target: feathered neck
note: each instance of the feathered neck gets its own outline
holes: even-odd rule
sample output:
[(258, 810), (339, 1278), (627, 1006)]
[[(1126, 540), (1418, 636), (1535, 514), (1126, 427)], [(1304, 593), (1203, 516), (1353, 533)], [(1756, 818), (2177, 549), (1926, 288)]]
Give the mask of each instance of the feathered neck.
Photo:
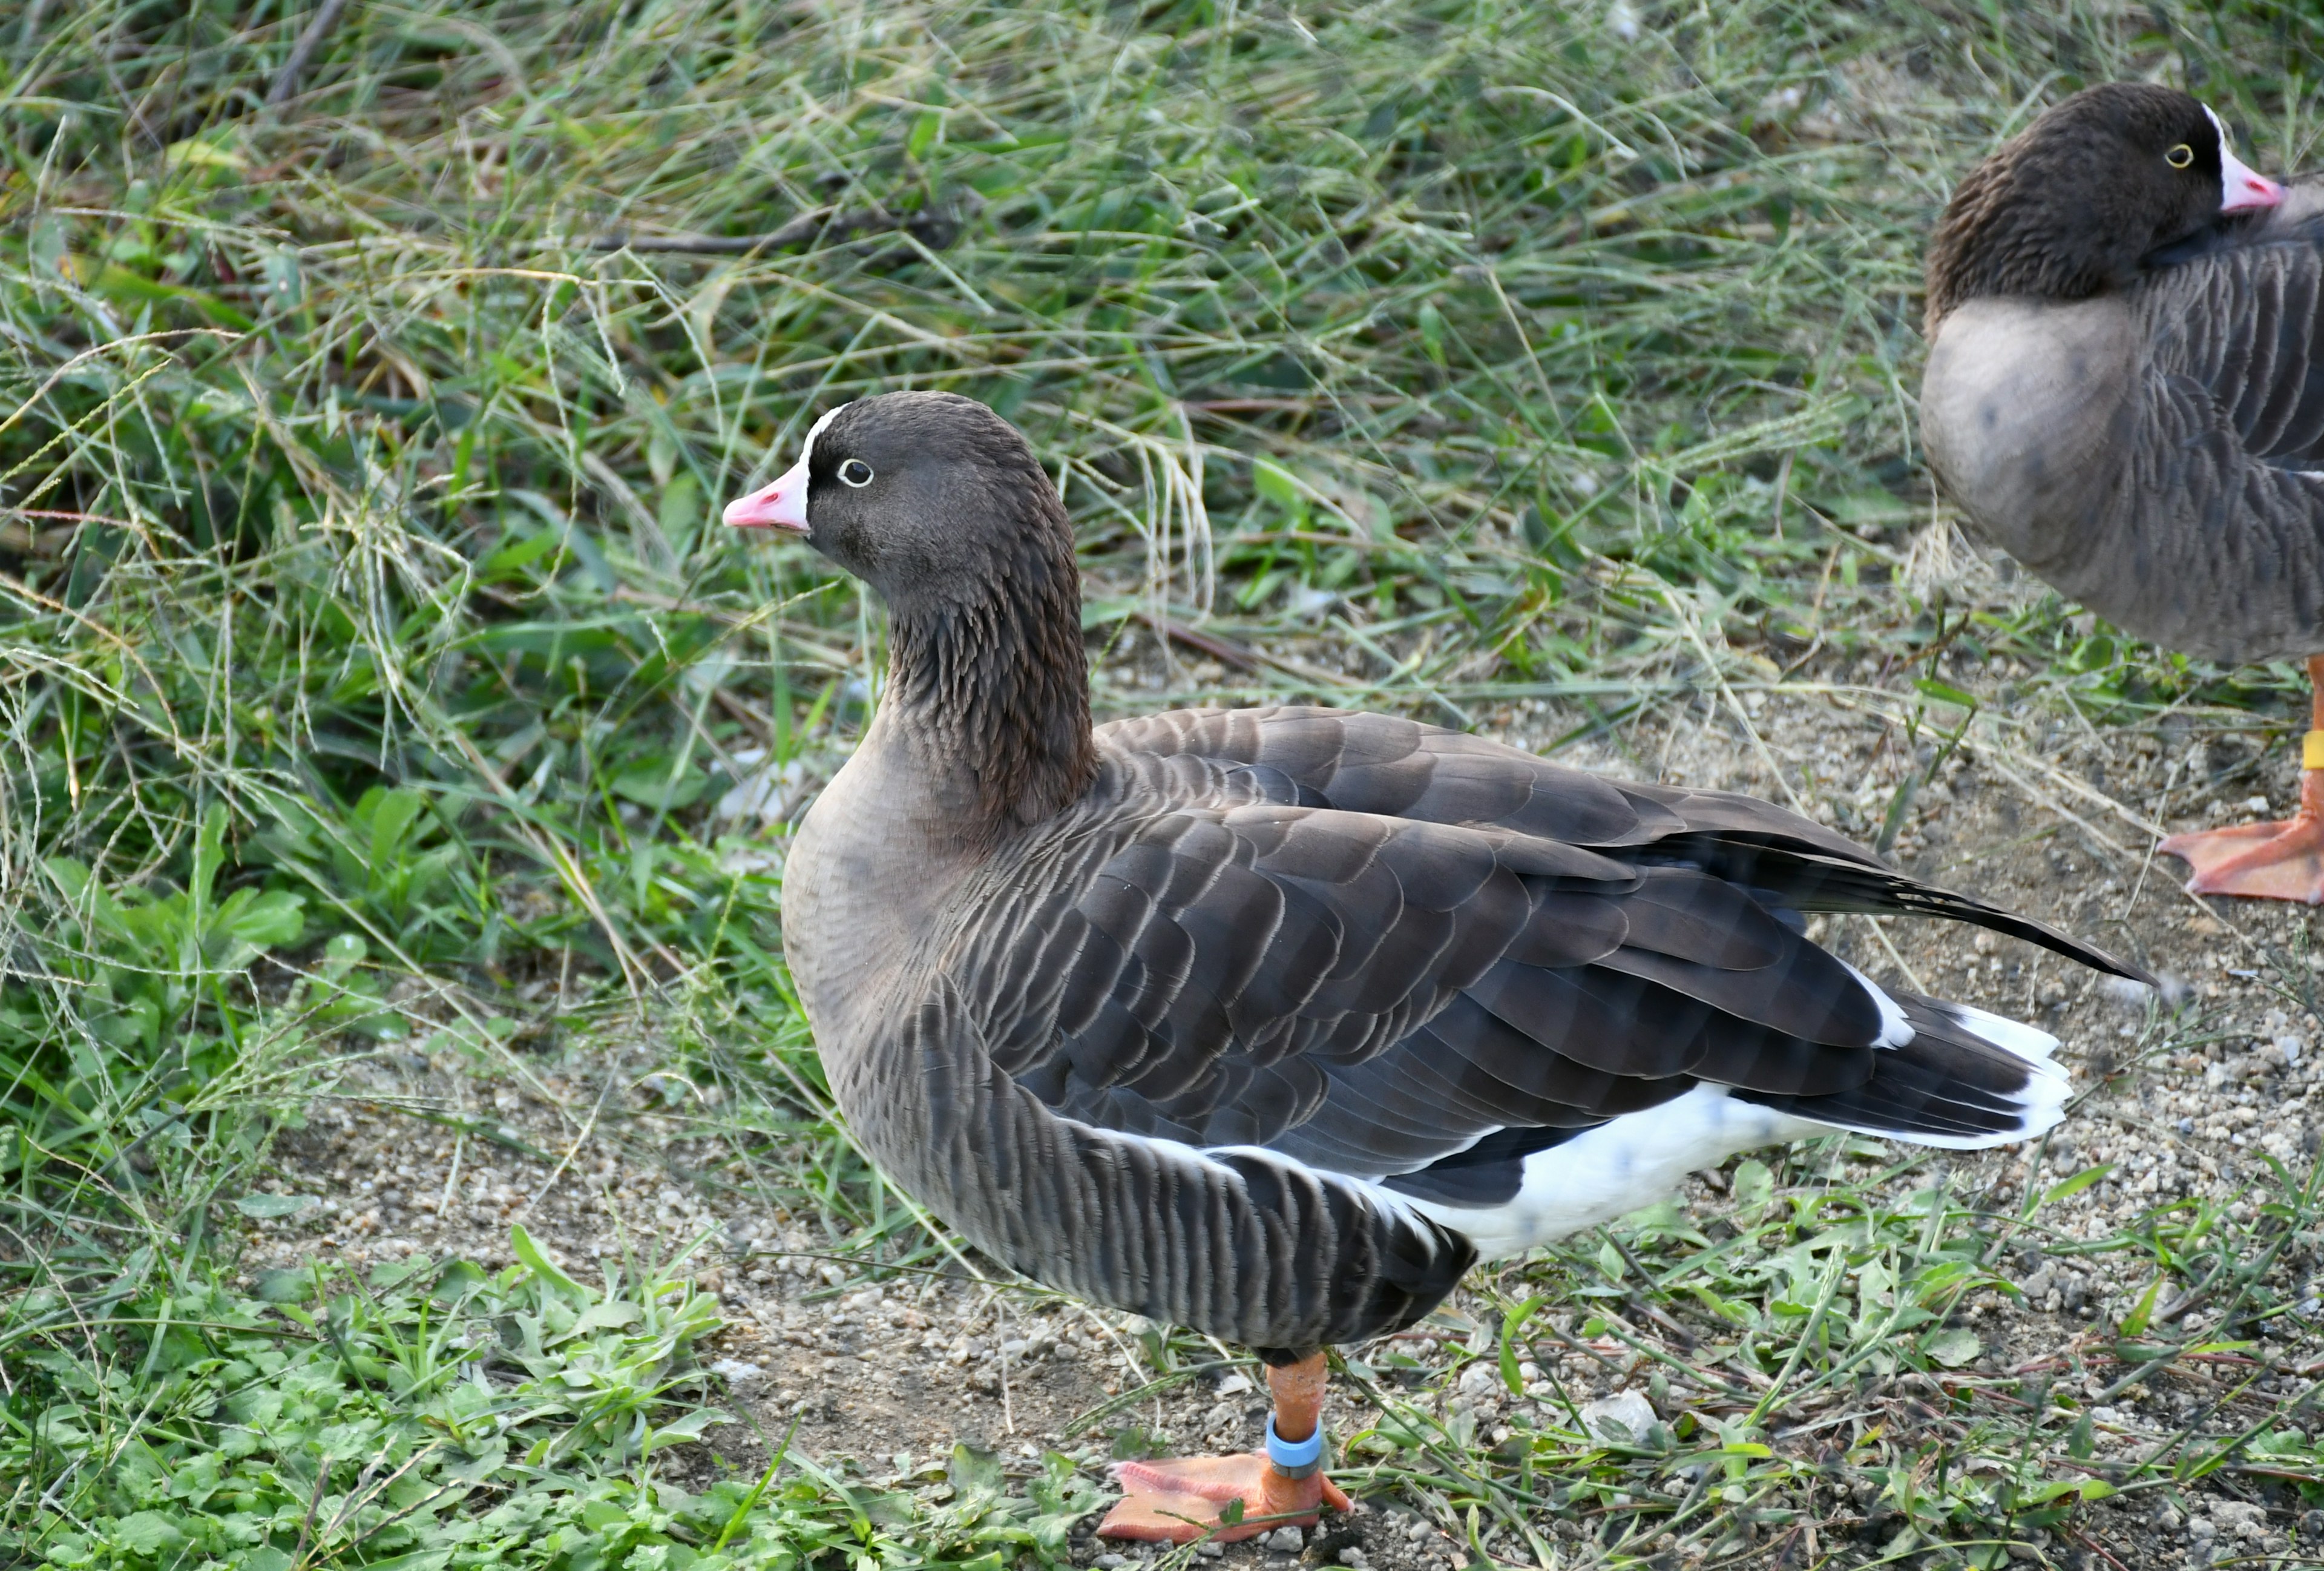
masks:
[(2012, 146), (1971, 171), (1960, 183), (1932, 237), (1925, 259), (1924, 331), (1930, 337), (1950, 310), (1972, 299), (2012, 297), (2070, 301), (2090, 298), (2116, 284), (2137, 269), (2140, 250), (2096, 223), (2080, 204), (2044, 203), (2030, 188), (2024, 168), (2023, 147)]
[(927, 771), (958, 790), (973, 820), (962, 825), (964, 839), (986, 842), (1013, 827), (1038, 823), (1065, 809), (1087, 789), (1097, 770), (1081, 628), (1078, 573), (1062, 507), (1050, 494), (1039, 526), (1018, 534), (982, 562), (964, 562), (959, 578), (945, 591), (893, 607), (889, 694)]

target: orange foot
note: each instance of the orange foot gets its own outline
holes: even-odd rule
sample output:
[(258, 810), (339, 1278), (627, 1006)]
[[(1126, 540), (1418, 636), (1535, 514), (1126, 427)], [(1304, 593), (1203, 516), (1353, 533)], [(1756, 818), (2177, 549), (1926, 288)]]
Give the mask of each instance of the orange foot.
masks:
[(2188, 861), (2195, 873), (2185, 886), (2191, 894), (2218, 894), (2300, 901), (2324, 906), (2324, 818), (2303, 811), (2292, 819), (2172, 836), (2161, 842), (2159, 851)]
[[(1311, 1527), (1317, 1522), (1320, 1506), (1347, 1511), (1350, 1499), (1319, 1472), (1303, 1479), (1286, 1479), (1260, 1452), (1231, 1455), (1158, 1461), (1128, 1461), (1115, 1465), (1116, 1479), (1126, 1493), (1098, 1527), (1100, 1537), (1184, 1544), (1207, 1536), (1222, 1542), (1246, 1539), (1286, 1526)], [(1229, 1502), (1240, 1501), (1244, 1513), (1232, 1525), (1222, 1525), (1219, 1516)]]

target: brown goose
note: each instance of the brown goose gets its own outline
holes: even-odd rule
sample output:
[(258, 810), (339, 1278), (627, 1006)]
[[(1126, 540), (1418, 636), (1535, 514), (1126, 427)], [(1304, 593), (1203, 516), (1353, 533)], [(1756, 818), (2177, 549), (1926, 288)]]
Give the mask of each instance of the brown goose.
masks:
[(1813, 823), (1744, 797), (1610, 781), (1407, 719), (1313, 708), (1182, 711), (1091, 727), (1073, 537), (1059, 498), (1019, 433), (981, 403), (914, 392), (854, 402), (822, 417), (789, 472), (725, 510), (727, 522), (792, 532), (876, 589), (892, 615), (890, 674), (873, 724), (802, 825), (785, 874), (785, 947), (835, 1095), (866, 1151), (897, 1180), (992, 1257), (1060, 1289), (1254, 1346), (1269, 1365), (1276, 1406), (1263, 1453), (1124, 1466), (1108, 1535), (1185, 1541), (1217, 1526), (1225, 1502), (1246, 1503), (1222, 1538), (1240, 1538), (1345, 1502), (1320, 1474), (1323, 1347), (1404, 1327), (1440, 1301), (1478, 1257), (1509, 1254), (1638, 1207), (1739, 1149), (1844, 1128), (1965, 1150), (2025, 1139), (2058, 1120), (2066, 1087), (2043, 1032), (1970, 1008), (1884, 989), (1802, 937), (1803, 911), (1913, 912), (1971, 921), (2124, 976), (2130, 968), (2041, 924), (1915, 883)]
[(2190, 891), (2324, 902), (2324, 187), (2283, 188), (2236, 160), (2217, 116), (2192, 97), (2156, 86), (2116, 84), (2084, 90), (2053, 107), (1961, 181), (1926, 255), (1928, 361), (1921, 399), (1924, 446), (1942, 485), (1987, 534), (2040, 577), (2135, 635), (2224, 662), (2305, 656), (2317, 694), (2294, 818), (2169, 837), (2160, 848), (2191, 864)]

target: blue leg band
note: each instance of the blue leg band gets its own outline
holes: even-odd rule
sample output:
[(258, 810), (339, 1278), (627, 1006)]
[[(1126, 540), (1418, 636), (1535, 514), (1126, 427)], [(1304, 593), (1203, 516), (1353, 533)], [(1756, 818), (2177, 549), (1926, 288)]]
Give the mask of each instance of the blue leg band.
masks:
[(1266, 1448), (1270, 1463), (1285, 1477), (1294, 1479), (1306, 1478), (1319, 1471), (1323, 1449), (1323, 1437), (1320, 1420), (1313, 1435), (1299, 1442), (1286, 1441), (1277, 1432), (1274, 1417), (1270, 1414), (1266, 1426)]

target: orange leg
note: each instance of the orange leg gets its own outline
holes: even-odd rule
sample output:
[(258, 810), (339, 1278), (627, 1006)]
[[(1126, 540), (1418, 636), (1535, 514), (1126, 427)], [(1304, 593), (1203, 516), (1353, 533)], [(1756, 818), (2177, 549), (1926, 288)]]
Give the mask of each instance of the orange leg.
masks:
[[(1246, 1539), (1285, 1526), (1313, 1527), (1322, 1506), (1345, 1511), (1351, 1502), (1322, 1473), (1320, 1466), (1300, 1477), (1288, 1476), (1262, 1452), (1227, 1456), (1119, 1463), (1114, 1473), (1126, 1493), (1098, 1527), (1100, 1537), (1185, 1544), (1207, 1536), (1222, 1542)], [(1268, 1370), (1269, 1385), (1275, 1401), (1274, 1431), (1294, 1447), (1317, 1436), (1326, 1372), (1325, 1357), (1320, 1352), (1296, 1364)], [(1231, 1525), (1221, 1524), (1221, 1511), (1235, 1501), (1242, 1503), (1241, 1518)]]
[(2300, 805), (2292, 819), (2172, 836), (2161, 842), (2159, 850), (2189, 862), (2195, 873), (2186, 886), (2190, 892), (2293, 901), (2324, 906), (2324, 655), (2308, 660), (2312, 690), (2311, 729), (2304, 742)]

